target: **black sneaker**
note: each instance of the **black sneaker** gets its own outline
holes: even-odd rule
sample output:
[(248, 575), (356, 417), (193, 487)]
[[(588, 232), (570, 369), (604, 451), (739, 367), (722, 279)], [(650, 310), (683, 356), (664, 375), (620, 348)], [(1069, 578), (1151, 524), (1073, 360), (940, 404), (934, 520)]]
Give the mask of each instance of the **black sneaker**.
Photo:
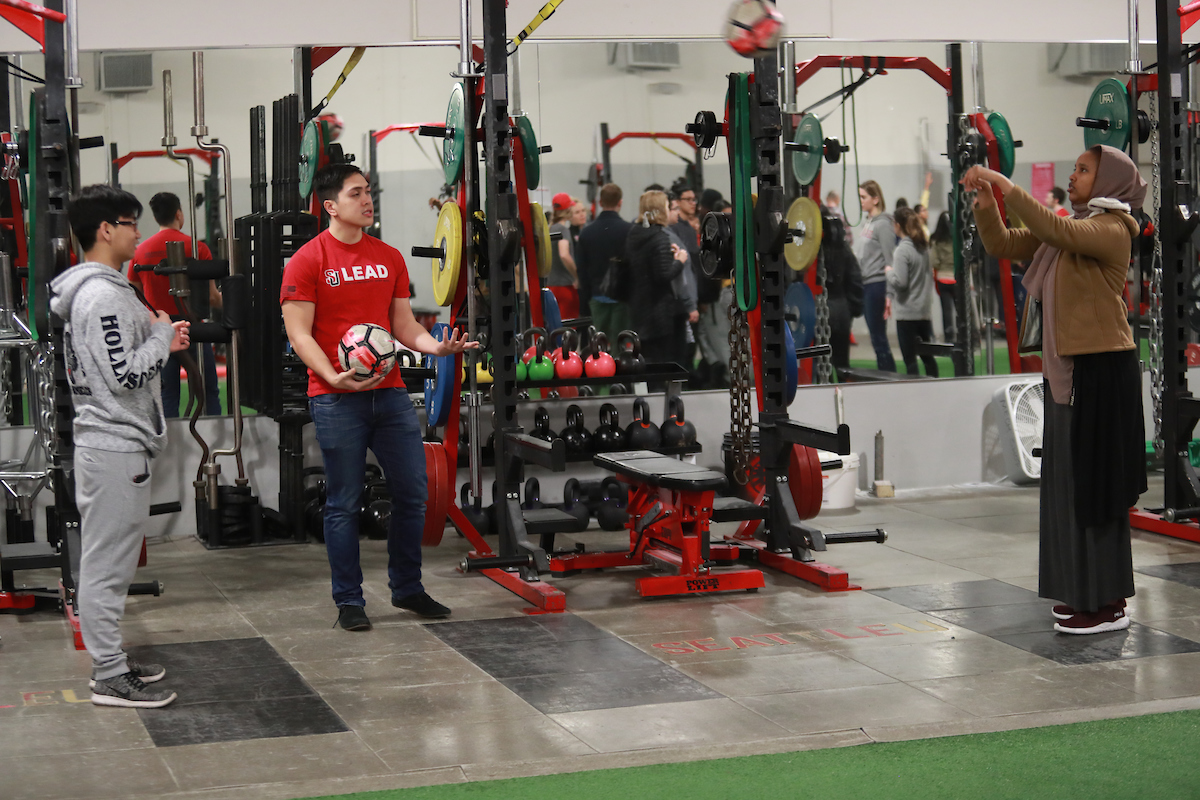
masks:
[(351, 605), (338, 606), (339, 612), (338, 623), (344, 630), (351, 631), (363, 631), (370, 630), (372, 626), (363, 606)]
[[(127, 656), (126, 661), (127, 670), (138, 678), (145, 684), (155, 683), (165, 678), (165, 668), (160, 665), (154, 664), (142, 664), (131, 657)], [(95, 689), (96, 683), (93, 672), (93, 677), (89, 680), (89, 688)]]
[(173, 702), (178, 696), (172, 691), (155, 691), (147, 689), (144, 682), (132, 672), (127, 672), (112, 678), (96, 681), (92, 696), (92, 703), (96, 705), (129, 708), (161, 708)]
[(450, 616), (451, 609), (435, 601), (426, 592), (422, 592), (401, 598), (393, 597), (391, 601), (394, 607), (412, 611), (420, 616), (428, 618), (442, 618)]

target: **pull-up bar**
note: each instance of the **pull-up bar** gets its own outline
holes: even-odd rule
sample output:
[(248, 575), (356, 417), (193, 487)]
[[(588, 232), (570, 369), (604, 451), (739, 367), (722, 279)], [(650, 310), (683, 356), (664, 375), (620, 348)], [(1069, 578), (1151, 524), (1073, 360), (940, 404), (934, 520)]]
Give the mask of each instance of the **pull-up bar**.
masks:
[(937, 83), (949, 94), (952, 89), (950, 70), (939, 67), (935, 62), (925, 57), (869, 56), (818, 56), (796, 65), (795, 70), (796, 85), (800, 86), (823, 68), (856, 68), (866, 71), (876, 70), (879, 74), (885, 74), (888, 69), (901, 69), (918, 70), (925, 73)]
[(676, 132), (622, 132), (611, 138), (605, 140), (606, 146), (610, 148), (614, 146), (618, 143), (626, 139), (650, 139), (654, 140), (667, 138), (672, 139), (677, 139), (685, 142), (694, 149), (698, 149), (693, 136), (689, 134)]

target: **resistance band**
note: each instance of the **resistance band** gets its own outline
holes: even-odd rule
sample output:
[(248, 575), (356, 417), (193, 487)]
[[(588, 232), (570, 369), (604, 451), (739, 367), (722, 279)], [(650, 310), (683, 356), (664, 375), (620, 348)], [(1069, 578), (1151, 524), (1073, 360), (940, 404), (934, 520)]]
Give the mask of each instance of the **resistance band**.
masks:
[(358, 63), (365, 52), (366, 47), (356, 47), (353, 51), (345, 66), (339, 75), (332, 88), (311, 113), (309, 119), (315, 119), (328, 105), (333, 97)]
[(739, 310), (748, 311), (757, 306), (757, 275), (754, 236), (754, 210), (750, 184), (754, 173), (754, 142), (750, 130), (750, 93), (748, 72), (731, 76), (730, 121), (730, 134), (732, 138), (732, 187), (734, 218), (735, 292)]
[(549, 0), (538, 12), (533, 19), (513, 40), (506, 54), (511, 56), (517, 49), (541, 24), (552, 16), (557, 9), (566, 0)]

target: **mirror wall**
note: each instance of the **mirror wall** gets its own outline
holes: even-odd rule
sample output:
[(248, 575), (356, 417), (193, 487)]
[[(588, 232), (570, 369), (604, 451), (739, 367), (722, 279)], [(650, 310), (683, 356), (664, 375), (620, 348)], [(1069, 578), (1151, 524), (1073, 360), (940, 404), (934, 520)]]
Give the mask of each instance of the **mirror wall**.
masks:
[[(727, 74), (752, 68), (721, 42), (685, 42), (673, 48), (678, 62), (653, 69), (630, 67), (628, 46), (600, 42), (539, 44), (533, 39), (520, 48), (520, 99), (541, 143), (554, 149), (542, 157), (541, 186), (532, 197), (548, 209), (556, 192), (585, 197), (584, 177), (599, 155), (598, 125), (607, 122), (611, 136), (623, 131), (681, 132), (701, 108), (722, 113)], [(931, 173), (930, 228), (947, 205), (949, 166), (946, 156), (947, 101), (944, 90), (920, 71), (894, 70), (869, 80), (843, 105), (836, 98), (813, 109), (822, 119), (824, 134), (852, 147), (839, 164), (823, 166), (821, 194), (839, 192), (858, 247), (862, 239), (857, 184), (870, 179), (880, 184), (890, 211), (898, 197), (918, 204), (926, 175)], [(1064, 186), (1083, 138), (1073, 119), (1083, 113), (1093, 87), (1107, 74), (1083, 74), (1092, 60), (1047, 44), (988, 44), (983, 47), (984, 106), (1003, 113), (1023, 147), (1016, 151), (1015, 182), (1030, 189), (1036, 163), (1042, 177)], [(345, 122), (339, 142), (366, 168), (368, 131), (395, 124), (442, 121), (458, 58), (455, 47), (414, 46), (369, 49), (327, 108)], [(249, 109), (274, 100), (295, 90), (291, 49), (214, 50), (206, 53), (206, 121), (211, 134), (233, 148), (235, 217), (249, 212)], [(84, 54), (84, 89), (80, 92), (81, 136), (102, 136), (122, 152), (160, 149), (163, 132), (162, 69), (173, 70), (176, 134), (184, 147), (192, 121), (191, 54), (183, 50), (152, 53), (153, 87), (146, 91), (110, 93), (97, 89), (98, 54)], [(383, 191), (379, 213), (384, 239), (404, 252), (431, 239), (437, 213), (429, 207), (443, 184), (432, 141), (397, 132), (378, 143), (378, 161)], [(636, 198), (647, 184), (672, 185), (695, 152), (682, 140), (625, 140), (611, 153), (613, 180), (625, 189), (624, 218), (636, 215)], [(947, 53), (942, 43), (893, 43), (847, 44), (797, 41), (798, 62), (820, 54), (923, 56), (944, 67)], [(187, 192), (185, 169), (162, 158), (130, 162), (121, 172), (121, 185), (146, 201), (157, 191)], [(797, 104), (803, 110), (861, 76), (859, 71), (825, 69), (798, 87)], [(727, 196), (730, 180), (724, 145), (720, 143), (703, 164), (704, 185)], [(343, 50), (317, 69), (312, 81), (315, 100), (331, 88), (351, 51)], [(108, 181), (109, 153), (95, 149), (82, 153), (83, 183)], [(413, 306), (433, 306), (428, 262), (413, 259), (409, 265), (416, 292)], [(862, 318), (854, 322), (853, 363), (873, 366), (874, 357)], [(964, 47), (966, 105), (974, 104), (969, 48)], [(937, 298), (931, 311), (936, 335), (943, 335)], [(37, 75), (41, 59), (26, 55), (21, 65)], [(148, 213), (141, 224), (144, 237), (157, 229)]]

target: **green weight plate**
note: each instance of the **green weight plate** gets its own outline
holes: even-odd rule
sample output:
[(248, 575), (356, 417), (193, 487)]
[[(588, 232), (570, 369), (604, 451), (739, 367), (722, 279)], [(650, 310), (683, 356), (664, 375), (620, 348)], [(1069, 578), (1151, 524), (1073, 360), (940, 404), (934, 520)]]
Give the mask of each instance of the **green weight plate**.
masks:
[(445, 124), (449, 134), (443, 141), (443, 162), (444, 176), (447, 184), (456, 184), (462, 172), (465, 148), (465, 127), (467, 120), (464, 91), (461, 84), (456, 84), (453, 89), (447, 107)]
[(1014, 138), (1010, 128), (1004, 116), (997, 112), (994, 112), (988, 116), (987, 121), (997, 141), (1000, 163), (997, 169), (1006, 177), (1011, 178), (1015, 165), (1015, 153)]
[(524, 159), (527, 187), (531, 191), (539, 187), (540, 175), (540, 155), (537, 140), (532, 124), (527, 116), (520, 116), (515, 119), (524, 154)]
[(807, 150), (792, 150), (792, 167), (795, 178), (803, 187), (811, 184), (820, 172), (823, 156), (823, 136), (819, 118), (812, 114), (805, 114), (796, 129), (792, 141), (798, 144), (807, 146)]
[(318, 168), (322, 147), (321, 125), (314, 120), (306, 123), (303, 130), (300, 148), (299, 173), (299, 190), (302, 197), (307, 198), (311, 195), (313, 179)]
[(1131, 131), (1127, 91), (1124, 85), (1119, 80), (1108, 78), (1097, 85), (1090, 98), (1084, 115), (1089, 118), (1107, 120), (1109, 124), (1107, 130), (1084, 128), (1085, 147), (1090, 148), (1096, 145), (1108, 145), (1123, 151), (1129, 143)]

